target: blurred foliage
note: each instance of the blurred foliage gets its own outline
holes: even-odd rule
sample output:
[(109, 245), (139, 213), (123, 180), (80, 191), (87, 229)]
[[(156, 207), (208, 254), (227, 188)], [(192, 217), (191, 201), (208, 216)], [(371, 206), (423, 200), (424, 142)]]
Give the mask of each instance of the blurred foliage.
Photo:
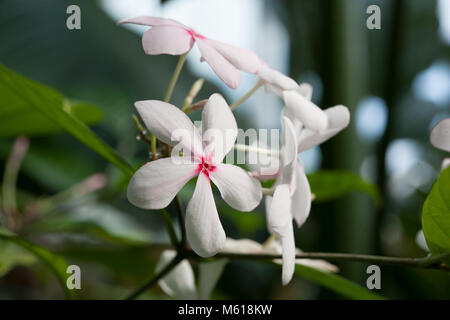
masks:
[[(18, 233), (20, 237), (3, 234), (0, 249), (0, 298), (62, 298), (60, 286), (50, 273), (65, 280), (65, 262), (79, 265), (83, 271), (82, 289), (76, 298), (90, 299), (123, 297), (152, 274), (161, 248), (150, 243), (168, 243), (162, 219), (157, 212), (142, 210), (131, 206), (124, 197), (130, 166), (136, 168), (148, 160), (148, 147), (137, 140), (131, 116), (134, 112), (133, 101), (162, 98), (177, 58), (169, 56), (145, 56), (139, 36), (116, 25), (95, 1), (43, 0), (38, 2), (25, 0), (0, 0), (0, 64), (7, 66), (0, 68), (0, 166), (4, 167), (14, 137), (23, 133), (31, 138), (30, 148), (21, 167), (18, 182), (18, 206), (27, 223)], [(290, 37), (290, 74), (293, 78), (308, 81), (311, 74), (319, 78), (313, 99), (323, 107), (346, 102), (354, 115), (358, 101), (369, 95), (381, 96), (389, 107), (389, 120), (383, 139), (374, 143), (361, 141), (353, 126), (323, 146), (323, 171), (311, 174), (309, 178), (318, 203), (314, 203), (308, 223), (296, 232), (297, 245), (306, 251), (356, 251), (342, 240), (347, 237), (356, 245), (367, 244), (359, 253), (422, 257), (426, 253), (415, 244), (415, 236), (420, 227), (420, 213), (426, 190), (418, 190), (406, 199), (394, 199), (388, 187), (389, 177), (377, 182), (380, 193), (356, 174), (365, 158), (374, 154), (378, 165), (377, 178), (386, 175), (385, 156), (389, 143), (398, 138), (409, 137), (421, 144), (425, 160), (438, 169), (442, 155), (428, 144), (428, 126), (436, 113), (445, 109), (419, 99), (410, 88), (416, 75), (438, 59), (449, 60), (450, 49), (438, 38), (435, 1), (413, 0), (404, 1), (302, 0), (265, 1), (267, 9), (278, 14)], [(292, 284), (285, 288), (280, 285), (280, 268), (252, 262), (238, 261), (228, 265), (215, 293), (215, 298), (376, 298), (364, 288), (365, 272), (353, 273), (346, 263), (337, 263), (341, 270), (353, 283), (338, 275), (327, 275), (306, 267), (298, 267)], [(445, 273), (383, 266), (381, 295), (391, 298), (450, 298), (450, 279)], [(215, 199), (227, 235), (233, 238), (252, 238), (262, 243), (267, 237), (263, 204), (252, 213), (240, 213), (227, 206), (219, 196)], [(60, 195), (99, 171), (107, 176), (108, 182), (106, 186), (85, 194), (72, 193), (59, 203)], [(75, 3), (83, 8), (83, 28), (75, 33), (65, 29), (66, 7)], [(382, 31), (365, 29), (365, 8), (370, 4), (380, 5), (382, 12)], [(174, 104), (180, 105), (195, 78), (186, 67), (182, 73), (173, 96)], [(194, 179), (183, 188), (181, 195), (184, 206), (190, 200), (195, 183)], [(361, 191), (383, 201), (373, 221), (369, 215), (376, 210), (374, 202), (364, 195), (351, 191)], [(204, 99), (218, 89), (206, 82), (198, 99)], [(159, 288), (147, 292), (142, 298), (166, 298)], [(57, 261), (52, 273), (44, 267), (48, 261)], [(400, 225), (400, 236), (392, 238), (393, 228)], [(120, 166), (126, 175), (106, 162), (104, 158)], [(167, 209), (175, 221), (175, 208), (171, 206)], [(341, 172), (329, 171), (337, 168), (350, 170)], [(366, 264), (359, 263), (360, 270), (365, 270)], [(349, 201), (363, 206), (348, 206)], [(245, 127), (245, 119), (237, 120)], [(366, 231), (373, 230), (373, 237)]]

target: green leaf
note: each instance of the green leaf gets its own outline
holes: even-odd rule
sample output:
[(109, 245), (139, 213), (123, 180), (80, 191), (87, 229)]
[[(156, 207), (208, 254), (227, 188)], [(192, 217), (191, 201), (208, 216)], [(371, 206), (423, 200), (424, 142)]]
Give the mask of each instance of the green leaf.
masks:
[(37, 258), (43, 262), (50, 268), (57, 278), (64, 290), (66, 294), (67, 298), (72, 299), (74, 295), (74, 292), (68, 289), (66, 283), (67, 277), (67, 273), (66, 273), (68, 265), (65, 260), (65, 259), (40, 246), (31, 243), (23, 239), (11, 232), (7, 230), (0, 227), (0, 240), (2, 240), (13, 243), (21, 247), (32, 254)]
[[(439, 177), (433, 186), (423, 206), (422, 219), (422, 225), (426, 241), (431, 253), (436, 255), (445, 253), (450, 251), (450, 167), (441, 172)], [(448, 264), (450, 264), (450, 258), (445, 261)]]
[(343, 296), (351, 299), (360, 300), (383, 300), (387, 298), (372, 292), (365, 288), (340, 276), (333, 274), (324, 272), (307, 266), (301, 265), (296, 265), (295, 270), (296, 275), (309, 280), (324, 287), (342, 295)]
[(37, 261), (36, 257), (31, 254), (22, 248), (18, 246), (13, 243), (7, 242), (0, 242), (0, 277), (1, 277), (8, 273), (12, 269), (17, 266), (22, 265), (28, 266), (33, 264)]
[[(43, 135), (57, 133), (64, 130), (59, 125), (52, 121), (37, 110), (32, 109), (26, 101), (22, 98), (18, 99), (16, 95), (4, 86), (0, 86), (0, 95), (2, 98), (0, 101), (0, 137), (13, 137), (21, 135), (30, 136)], [(75, 118), (88, 125), (98, 123), (102, 118), (102, 111), (93, 105), (68, 101), (66, 107), (70, 114)], [(60, 109), (64, 104), (64, 98), (60, 95)]]
[(366, 193), (379, 203), (382, 199), (376, 186), (364, 180), (359, 176), (353, 172), (340, 170), (332, 171), (321, 171), (308, 175), (308, 179), (311, 189), (315, 196), (315, 201), (322, 202), (335, 199), (356, 191)]
[(62, 128), (81, 142), (93, 150), (120, 169), (125, 174), (131, 178), (133, 170), (129, 164), (114, 150), (99, 138), (84, 124), (74, 116), (72, 105), (57, 92), (52, 89), (38, 83), (30, 80), (0, 65), (0, 92), (7, 95), (8, 99), (7, 103), (12, 107), (25, 105), (44, 116), (55, 124)]

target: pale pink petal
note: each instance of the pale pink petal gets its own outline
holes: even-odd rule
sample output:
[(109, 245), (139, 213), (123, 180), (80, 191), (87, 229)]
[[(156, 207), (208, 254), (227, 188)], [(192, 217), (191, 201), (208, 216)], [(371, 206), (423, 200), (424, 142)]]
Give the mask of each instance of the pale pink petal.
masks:
[(120, 21), (117, 25), (126, 24), (134, 24), (152, 26), (174, 26), (182, 28), (188, 28), (176, 20), (157, 17), (145, 16), (139, 16), (137, 17), (128, 19)]
[(311, 100), (313, 92), (313, 89), (311, 85), (307, 83), (301, 83), (298, 87), (296, 91), (306, 98), (306, 99)]
[(292, 123), (288, 118), (283, 116), (282, 119), (282, 145), (280, 157), (281, 157), (281, 162), (283, 166), (289, 164), (297, 158), (297, 134), (294, 127)]
[(187, 115), (178, 108), (168, 103), (156, 100), (148, 100), (146, 101), (139, 101), (134, 104), (136, 108), (150, 132), (163, 142), (175, 147), (178, 149), (182, 149), (186, 152), (191, 152), (197, 157), (201, 157), (203, 153), (202, 146), (202, 141), (197, 129), (194, 126), (192, 122)]
[(236, 240), (231, 238), (227, 238), (225, 242), (225, 244), (221, 252), (232, 253), (262, 253), (263, 249), (262, 245), (259, 243), (253, 240), (249, 239), (238, 239)]
[(142, 38), (142, 43), (145, 53), (149, 55), (157, 55), (161, 54), (178, 55), (184, 54), (190, 50), (194, 44), (194, 40), (188, 32), (182, 28), (170, 26), (156, 26), (158, 27), (153, 27), (145, 32)]
[(430, 139), (431, 144), (437, 148), (450, 152), (450, 118), (446, 118), (448, 119), (441, 120), (436, 126), (435, 125), (431, 132)]
[(222, 274), (225, 267), (228, 262), (228, 259), (219, 259), (209, 262), (203, 262), (199, 263), (199, 280), (198, 293), (199, 299), (204, 300), (209, 299), (211, 294)]
[(317, 106), (309, 100), (301, 95), (295, 91), (283, 91), (283, 97), (286, 107), (293, 116), (299, 119), (299, 121), (303, 123), (305, 127), (310, 129), (316, 131), (320, 132), (324, 130), (328, 127), (328, 120), (327, 116), (324, 111)]
[(260, 183), (255, 179), (249, 176), (248, 172), (237, 166), (229, 164), (219, 164), (216, 168), (210, 175), (213, 182), (218, 188), (223, 199), (232, 207), (237, 210), (246, 212), (254, 209), (260, 202), (262, 198), (262, 191)]
[(214, 164), (221, 163), (226, 154), (232, 149), (236, 139), (238, 131), (236, 121), (232, 112), (225, 100), (221, 95), (216, 93), (216, 94), (211, 95), (202, 112), (202, 131), (203, 141), (205, 148), (205, 152), (208, 156), (211, 152)]
[(196, 41), (200, 51), (203, 59), (207, 62), (219, 78), (227, 84), (230, 88), (236, 89), (239, 85), (241, 81), (241, 74), (236, 67), (235, 67), (219, 53), (207, 43), (204, 40), (197, 38)]
[(298, 140), (298, 152), (302, 152), (310, 148), (320, 144), (324, 142), (334, 136), (342, 130), (347, 127), (350, 121), (350, 113), (347, 107), (341, 105), (337, 105), (339, 106), (332, 107), (325, 110), (328, 120), (328, 128), (322, 132), (316, 132), (312, 130), (306, 128), (301, 131)]
[[(197, 294), (196, 290), (194, 272), (188, 260), (183, 260), (163, 278), (158, 283), (162, 290), (167, 294), (175, 299), (188, 300), (192, 300), (197, 299)], [(155, 269), (155, 273), (158, 273), (174, 259), (176, 255), (176, 251), (172, 250), (167, 250), (162, 252)]]
[(270, 91), (274, 91), (276, 93), (281, 96), (282, 91), (289, 90), (297, 90), (298, 84), (294, 80), (290, 78), (278, 71), (271, 68), (266, 65), (262, 65), (258, 71), (258, 75), (262, 81), (266, 84), (266, 88)]
[(192, 198), (188, 204), (186, 212), (186, 228), (187, 238), (193, 250), (201, 257), (209, 257), (214, 255), (222, 249), (226, 240), (225, 232), (221, 224), (215, 204), (209, 179), (205, 174), (200, 174), (198, 178), (194, 193)]
[(276, 187), (270, 206), (267, 213), (267, 223), (270, 232), (278, 236), (280, 240), (282, 248), (282, 281), (283, 285), (289, 283), (293, 275), (295, 267), (295, 244), (292, 221), (292, 217), (290, 212), (291, 202), (289, 187), (288, 185), (281, 185)]
[(295, 179), (296, 181), (295, 186), (295, 190), (292, 196), (292, 202), (291, 211), (294, 218), (296, 222), (298, 227), (302, 226), (306, 220), (309, 214), (311, 207), (311, 193), (310, 186), (305, 173), (303, 166), (299, 159), (295, 171)]
[(238, 69), (246, 72), (253, 73), (257, 73), (258, 69), (261, 67), (262, 63), (255, 53), (249, 50), (237, 47), (218, 41), (210, 39), (204, 39), (204, 41), (216, 50), (220, 54), (225, 57), (228, 61)]
[(129, 183), (127, 193), (128, 200), (134, 205), (141, 208), (150, 209), (160, 209), (166, 207), (172, 200), (181, 188), (192, 178), (198, 174), (198, 164), (194, 163), (182, 163), (176, 164), (172, 158), (163, 158), (146, 164), (136, 171)]

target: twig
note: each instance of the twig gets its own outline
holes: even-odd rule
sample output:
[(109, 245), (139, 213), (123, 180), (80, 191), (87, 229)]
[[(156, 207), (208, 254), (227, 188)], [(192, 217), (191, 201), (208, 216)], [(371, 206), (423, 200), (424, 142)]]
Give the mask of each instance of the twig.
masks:
[[(441, 263), (443, 259), (450, 256), (450, 252), (444, 254), (439, 256), (429, 256), (422, 258), (411, 258), (395, 257), (379, 256), (359, 254), (331, 253), (312, 252), (310, 253), (302, 253), (296, 255), (296, 259), (320, 259), (363, 262), (394, 265), (403, 265), (421, 268), (438, 269), (448, 271), (448, 267)], [(231, 253), (219, 253), (214, 258), (244, 259), (249, 260), (266, 260), (281, 259), (282, 255), (268, 254), (259, 254), (257, 253), (253, 254)], [(191, 255), (196, 255), (192, 251)]]
[(184, 249), (187, 243), (186, 236), (186, 231), (184, 217), (184, 212), (180, 197), (177, 195), (175, 198), (175, 202), (177, 209), (178, 216), (181, 232), (181, 247)]
[(151, 142), (151, 138), (146, 135), (145, 130), (139, 121), (139, 120), (136, 115), (132, 114), (132, 119), (137, 129), (139, 137), (145, 142), (149, 144), (150, 146)]
[(161, 209), (160, 212), (163, 217), (169, 236), (171, 243), (174, 247), (177, 247), (178, 245), (178, 241), (175, 230), (173, 226), (172, 221), (169, 215), (165, 209)]
[(184, 259), (181, 255), (177, 254), (177, 256), (166, 266), (158, 273), (154, 275), (154, 276), (141, 286), (126, 297), (125, 296), (125, 300), (131, 300), (135, 299), (144, 292), (152, 287), (157, 284), (160, 279), (161, 279), (167, 274), (174, 268)]

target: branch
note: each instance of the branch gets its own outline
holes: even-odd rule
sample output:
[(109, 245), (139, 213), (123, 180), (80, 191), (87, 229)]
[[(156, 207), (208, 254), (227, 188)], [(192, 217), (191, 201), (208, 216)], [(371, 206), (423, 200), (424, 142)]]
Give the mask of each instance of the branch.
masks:
[[(434, 269), (450, 271), (450, 268), (442, 263), (445, 258), (450, 257), (450, 252), (436, 256), (429, 256), (421, 258), (413, 258), (393, 257), (357, 254), (335, 253), (330, 253), (312, 252), (310, 253), (302, 253), (296, 255), (296, 259), (324, 259), (338, 261), (352, 261), (365, 262), (377, 264), (396, 265), (401, 265), (422, 268)], [(240, 259), (245, 260), (267, 260), (282, 259), (282, 255), (272, 254), (261, 254), (255, 253), (251, 254), (235, 253), (219, 253), (213, 257), (216, 258)], [(193, 251), (189, 251), (189, 257), (195, 259), (203, 259), (196, 255)]]
[(180, 197), (177, 195), (175, 198), (175, 202), (177, 209), (178, 216), (181, 232), (181, 247), (185, 247), (187, 243), (186, 233), (186, 229), (185, 225), (183, 208), (182, 205)]
[(144, 292), (152, 287), (173, 269), (177, 266), (179, 262), (181, 262), (183, 258), (178, 254), (177, 255), (167, 266), (165, 266), (158, 274), (157, 272), (154, 276), (141, 286), (126, 297), (125, 296), (125, 300), (131, 300), (135, 299)]

